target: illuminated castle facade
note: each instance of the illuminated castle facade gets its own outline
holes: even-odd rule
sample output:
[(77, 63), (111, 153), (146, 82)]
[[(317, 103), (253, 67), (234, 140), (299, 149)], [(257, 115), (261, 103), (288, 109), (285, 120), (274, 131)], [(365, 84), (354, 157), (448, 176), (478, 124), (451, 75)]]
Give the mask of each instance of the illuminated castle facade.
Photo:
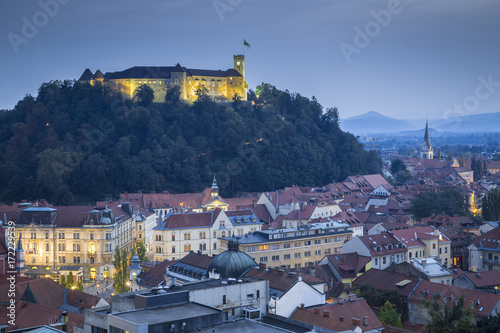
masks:
[(179, 64), (170, 67), (160, 66), (138, 66), (132, 67), (123, 71), (102, 73), (99, 69), (94, 73), (87, 68), (79, 79), (79, 81), (88, 82), (93, 85), (98, 81), (116, 90), (121, 92), (128, 97), (132, 98), (137, 88), (144, 84), (146, 84), (152, 88), (155, 96), (154, 102), (164, 102), (166, 93), (168, 89), (175, 85), (180, 87), (182, 100), (194, 101), (197, 97), (196, 92), (202, 86), (206, 88), (209, 95), (217, 100), (232, 100), (236, 94), (242, 100), (247, 100), (247, 84), (245, 80), (245, 55), (234, 55), (234, 67), (225, 71), (219, 70), (214, 70), (192, 69), (183, 67)]

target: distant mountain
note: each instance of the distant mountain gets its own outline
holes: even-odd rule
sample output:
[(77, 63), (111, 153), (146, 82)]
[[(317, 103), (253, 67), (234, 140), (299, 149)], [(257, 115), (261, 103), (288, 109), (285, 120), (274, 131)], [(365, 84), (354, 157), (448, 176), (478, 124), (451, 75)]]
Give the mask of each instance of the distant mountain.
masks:
[(341, 128), (346, 131), (350, 132), (357, 135), (362, 135), (371, 133), (375, 134), (382, 133), (396, 133), (402, 131), (409, 131), (416, 130), (419, 128), (408, 121), (391, 118), (374, 111), (370, 111), (361, 115), (348, 118), (341, 120)]
[(468, 115), (460, 117), (445, 119), (446, 123), (440, 126), (435, 127), (438, 131), (447, 132), (469, 133), (482, 132), (500, 132), (500, 112), (498, 113), (489, 113), (472, 115)]

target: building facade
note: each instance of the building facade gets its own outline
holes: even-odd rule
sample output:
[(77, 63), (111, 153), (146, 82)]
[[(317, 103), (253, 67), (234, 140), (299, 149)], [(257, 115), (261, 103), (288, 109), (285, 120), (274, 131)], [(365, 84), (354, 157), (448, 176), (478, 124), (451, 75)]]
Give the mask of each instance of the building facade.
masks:
[(111, 87), (112, 89), (120, 92), (129, 98), (133, 98), (135, 92), (141, 85), (148, 85), (154, 92), (154, 102), (164, 102), (167, 92), (175, 86), (179, 87), (181, 100), (193, 101), (197, 99), (197, 90), (203, 87), (206, 89), (208, 94), (216, 99), (227, 100), (232, 100), (235, 95), (242, 100), (247, 100), (247, 84), (245, 80), (245, 55), (233, 55), (234, 64), (233, 68), (224, 71), (218, 70), (211, 70), (195, 69), (183, 67), (178, 64), (172, 67), (164, 66), (136, 66), (122, 71), (102, 73), (99, 69), (94, 74), (87, 68), (79, 79), (82, 82), (87, 82), (93, 85), (99, 82), (104, 85)]
[[(350, 239), (353, 236), (348, 224), (336, 222), (327, 222), (325, 223), (317, 223), (298, 229), (293, 228), (259, 231), (237, 237), (240, 244), (240, 250), (246, 253), (256, 260), (257, 263), (264, 263), (271, 267), (293, 268), (308, 267), (316, 264), (323, 258), (325, 254), (340, 253), (343, 242)], [(221, 239), (221, 248), (226, 249), (229, 238)]]
[(24, 251), (24, 263), (27, 270), (24, 275), (35, 277), (50, 275), (50, 277), (58, 279), (58, 272), (59, 267), (72, 268), (77, 271), (83, 268), (83, 280), (112, 278), (114, 268), (112, 262), (116, 246), (121, 250), (131, 251), (134, 243), (135, 216), (128, 215), (116, 204), (109, 206), (105, 203), (98, 203), (94, 208), (86, 206), (52, 207), (44, 207), (36, 206), (15, 208), (6, 213), (8, 220), (15, 223), (16, 238), (21, 240)]

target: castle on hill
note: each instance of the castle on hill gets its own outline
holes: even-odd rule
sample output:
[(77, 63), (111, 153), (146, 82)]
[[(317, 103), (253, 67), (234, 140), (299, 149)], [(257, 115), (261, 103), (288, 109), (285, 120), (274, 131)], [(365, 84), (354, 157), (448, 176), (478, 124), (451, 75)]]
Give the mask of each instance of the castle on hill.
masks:
[(175, 85), (180, 87), (181, 95), (181, 99), (189, 101), (193, 101), (197, 99), (196, 92), (201, 86), (206, 88), (210, 96), (218, 100), (232, 100), (235, 95), (239, 96), (243, 100), (247, 100), (247, 90), (248, 86), (245, 80), (245, 55), (234, 55), (234, 67), (225, 71), (216, 70), (193, 69), (182, 67), (179, 63), (175, 66), (135, 66), (122, 71), (102, 73), (99, 69), (94, 74), (90, 69), (86, 69), (79, 79), (79, 81), (87, 82), (93, 85), (97, 82), (110, 87), (115, 90), (121, 92), (128, 97), (132, 98), (136, 89), (142, 85), (146, 84), (154, 90), (154, 102), (164, 102), (166, 93), (168, 89)]

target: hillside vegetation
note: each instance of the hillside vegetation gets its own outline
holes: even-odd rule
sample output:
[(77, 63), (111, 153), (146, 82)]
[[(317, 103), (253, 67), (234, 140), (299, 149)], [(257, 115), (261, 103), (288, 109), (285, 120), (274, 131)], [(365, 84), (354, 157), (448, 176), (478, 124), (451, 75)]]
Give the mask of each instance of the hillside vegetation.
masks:
[(69, 81), (54, 81), (40, 85), (37, 97), (27, 96), (12, 109), (0, 112), (0, 200), (7, 201), (30, 200), (43, 198), (53, 203), (70, 204), (76, 200), (101, 200), (106, 196), (114, 196), (123, 191), (155, 191), (188, 192), (199, 191), (210, 185), (215, 172), (222, 196), (230, 196), (239, 191), (263, 191), (281, 188), (294, 184), (308, 186), (320, 185), (340, 180), (349, 175), (379, 172), (380, 166), (376, 152), (366, 152), (354, 136), (339, 130), (337, 109), (324, 110), (315, 98), (309, 99), (298, 94), (279, 90), (268, 84), (259, 85), (259, 97), (250, 91), (249, 98), (255, 105), (236, 100), (231, 103), (216, 103), (201, 91), (196, 102), (190, 105), (179, 100), (177, 90), (172, 88), (166, 97), (166, 103), (152, 103), (143, 96), (134, 101), (127, 99), (105, 87)]

